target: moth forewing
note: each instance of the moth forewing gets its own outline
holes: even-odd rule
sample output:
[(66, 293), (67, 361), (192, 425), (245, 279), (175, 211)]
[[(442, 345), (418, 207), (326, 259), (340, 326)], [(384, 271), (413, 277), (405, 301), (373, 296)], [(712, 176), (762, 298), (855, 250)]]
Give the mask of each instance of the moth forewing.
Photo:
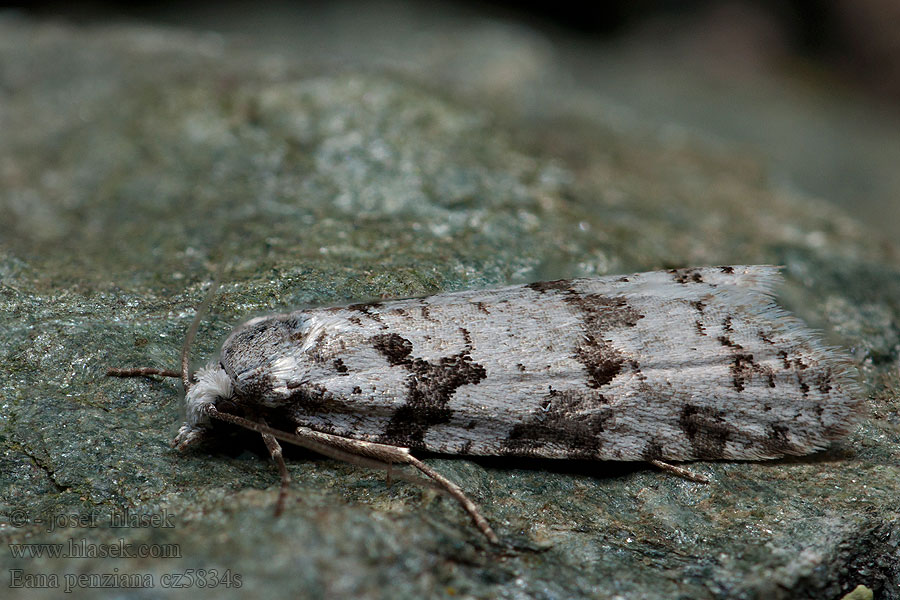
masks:
[(493, 289), (446, 293), (428, 297), (311, 309), (253, 319), (235, 329), (223, 345), (218, 361), (199, 371), (186, 396), (187, 418), (175, 441), (183, 449), (205, 436), (217, 404), (226, 401), (259, 420), (289, 424), (301, 436), (364, 457), (366, 448), (403, 448), (404, 462), (427, 474), (460, 501), (484, 533), (495, 540), (486, 522), (460, 490), (405, 451), (419, 449), (452, 454), (647, 461), (679, 472), (665, 462), (704, 459), (766, 459), (812, 452), (847, 433), (861, 412), (850, 360), (824, 345), (806, 326), (773, 304), (771, 291), (780, 278), (772, 266), (729, 266), (649, 272), (630, 275), (544, 282)]

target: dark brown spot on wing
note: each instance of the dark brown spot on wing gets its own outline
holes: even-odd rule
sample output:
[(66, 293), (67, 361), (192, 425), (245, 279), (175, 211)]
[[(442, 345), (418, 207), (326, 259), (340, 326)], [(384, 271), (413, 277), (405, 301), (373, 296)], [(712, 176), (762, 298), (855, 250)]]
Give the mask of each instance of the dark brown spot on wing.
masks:
[(301, 414), (315, 415), (330, 411), (334, 408), (334, 398), (333, 394), (320, 384), (302, 384), (298, 389), (291, 393), (287, 400), (291, 410)]
[(833, 374), (832, 370), (829, 366), (825, 371), (818, 376), (815, 383), (819, 391), (823, 394), (827, 394), (832, 390)]
[(788, 357), (788, 353), (784, 350), (780, 350), (778, 353), (779, 358), (781, 358), (785, 369), (790, 369), (791, 365), (790, 361)]
[[(386, 443), (410, 447), (423, 447), (425, 434), (431, 426), (448, 422), (454, 413), (448, 404), (456, 390), (463, 385), (480, 383), (487, 375), (484, 367), (471, 360), (469, 344), (462, 352), (433, 361), (412, 357), (412, 345), (410, 341), (396, 334), (373, 336), (372, 342), (375, 349), (385, 356), (392, 366), (401, 366), (409, 372), (406, 381), (406, 402), (395, 411), (379, 441)], [(462, 328), (464, 338), (468, 336), (468, 332)]]
[(731, 371), (733, 379), (733, 385), (738, 392), (743, 391), (747, 382), (752, 377), (754, 363), (752, 354), (742, 353), (733, 355), (733, 361), (731, 367)]
[(308, 335), (303, 330), (303, 323), (302, 319), (295, 317), (291, 317), (284, 320), (285, 326), (289, 332), (289, 337), (292, 341), (301, 342)]
[(604, 406), (605, 402), (602, 395), (596, 392), (568, 390), (551, 390), (538, 407), (525, 422), (515, 425), (510, 431), (504, 445), (507, 453), (517, 455), (529, 455), (540, 454), (540, 450), (547, 445), (560, 446), (567, 449), (569, 458), (595, 458), (599, 455), (602, 445), (602, 438), (598, 435), (603, 432), (607, 422), (614, 416), (612, 410)]
[(668, 272), (673, 275), (674, 282), (675, 281), (682, 284), (693, 283), (703, 283), (703, 279), (701, 274), (698, 269), (689, 268), (685, 269), (672, 269)]
[(679, 425), (690, 441), (695, 457), (701, 459), (718, 459), (723, 457), (725, 445), (735, 430), (728, 423), (725, 415), (712, 407), (701, 406), (686, 404), (682, 409), (679, 420)]
[(798, 449), (795, 444), (791, 443), (788, 436), (790, 429), (787, 425), (780, 423), (772, 423), (766, 429), (766, 437), (761, 440), (761, 444), (764, 451), (767, 455), (781, 456), (787, 454), (799, 454)]
[(370, 302), (368, 303), (359, 303), (351, 304), (346, 307), (349, 310), (358, 311), (375, 320), (380, 320), (380, 316), (376, 310), (383, 306), (383, 303), (379, 302)]
[(412, 350), (412, 343), (398, 334), (393, 333), (389, 334), (377, 335), (372, 338), (373, 346), (376, 350), (386, 357), (389, 363), (393, 366), (407, 364)]
[(550, 291), (571, 291), (572, 284), (571, 280), (562, 279), (560, 280), (546, 281), (527, 284), (525, 287), (537, 292), (542, 293)]
[(588, 375), (588, 387), (599, 388), (608, 384), (619, 374), (624, 363), (624, 357), (608, 343), (589, 335), (576, 347), (575, 354), (578, 361), (582, 363)]
[(662, 445), (656, 438), (652, 438), (647, 444), (642, 453), (642, 458), (647, 461), (660, 460), (664, 458)]
[(729, 347), (736, 350), (740, 350), (744, 347), (736, 343), (727, 336), (720, 336), (716, 339), (724, 346)]
[(743, 347), (724, 335), (718, 338), (721, 344), (732, 349), (732, 363), (730, 368), (732, 376), (733, 387), (739, 392), (743, 391), (747, 385), (751, 382), (753, 376), (758, 375), (764, 378), (768, 387), (772, 388), (776, 387), (774, 370), (770, 366), (757, 363), (754, 358), (753, 354), (742, 351)]
[(620, 373), (627, 357), (609, 341), (603, 338), (610, 330), (625, 327), (634, 327), (643, 316), (626, 302), (626, 298), (605, 296), (597, 294), (572, 294), (565, 296), (564, 301), (581, 313), (581, 324), (584, 336), (575, 349), (575, 357), (584, 367), (588, 375), (588, 386), (596, 389), (608, 384)]
[[(802, 357), (799, 356), (791, 357), (786, 350), (779, 350), (778, 355), (782, 360), (784, 368), (793, 372), (797, 380), (797, 384), (804, 396), (807, 396), (810, 390), (810, 386), (805, 375), (809, 375), (808, 371), (812, 365), (803, 361)], [(831, 388), (831, 371), (826, 367), (824, 373), (812, 373), (813, 382), (819, 390), (826, 394)]]

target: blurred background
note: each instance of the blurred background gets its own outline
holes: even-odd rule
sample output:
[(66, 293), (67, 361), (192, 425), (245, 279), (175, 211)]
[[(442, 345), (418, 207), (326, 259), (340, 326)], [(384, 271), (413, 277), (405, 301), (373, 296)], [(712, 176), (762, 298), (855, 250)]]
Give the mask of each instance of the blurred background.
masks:
[[(517, 80), (539, 77), (547, 88), (597, 91), (621, 106), (623, 113), (652, 127), (671, 126), (674, 136), (683, 128), (712, 140), (741, 145), (764, 162), (777, 187), (829, 199), (892, 237), (900, 232), (900, 4), (894, 0), (838, 0), (826, 1), (733, 0), (729, 1), (616, 0), (601, 3), (563, 2), (260, 2), (68, 2), (0, 3), (32, 17), (78, 23), (151, 23), (242, 37), (255, 47), (324, 65), (385, 67), (408, 74), (429, 70), (428, 79), (442, 78), (477, 101), (492, 88), (469, 82), (468, 62), (449, 55), (439, 40), (459, 36), (459, 53), (471, 57), (484, 43), (508, 58), (492, 73), (488, 64), (482, 74), (494, 78), (498, 92), (536, 88), (517, 85)], [(522, 70), (509, 69), (518, 53)]]

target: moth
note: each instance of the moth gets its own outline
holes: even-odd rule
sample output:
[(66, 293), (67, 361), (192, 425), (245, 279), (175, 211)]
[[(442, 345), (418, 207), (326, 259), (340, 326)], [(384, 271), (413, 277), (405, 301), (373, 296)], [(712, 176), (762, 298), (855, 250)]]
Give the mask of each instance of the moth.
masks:
[(492, 289), (444, 293), (426, 297), (308, 309), (251, 319), (229, 334), (217, 359), (191, 376), (187, 350), (197, 327), (196, 319), (184, 348), (181, 373), (151, 368), (109, 370), (110, 376), (180, 375), (186, 390), (186, 420), (172, 444), (182, 451), (215, 434), (212, 423), (223, 420), (260, 432), (281, 474), (280, 510), (289, 480), (278, 439), (330, 456), (374, 466), (412, 465), (457, 499), (491, 543), (500, 541), (474, 503), (456, 485), (411, 454), (418, 450), (457, 455), (646, 461), (690, 478), (702, 479), (666, 461), (771, 459), (816, 452), (850, 431), (862, 411), (852, 363), (838, 351), (827, 347), (801, 321), (774, 305), (771, 289), (781, 280), (776, 267), (755, 265), (695, 268), (534, 283)]

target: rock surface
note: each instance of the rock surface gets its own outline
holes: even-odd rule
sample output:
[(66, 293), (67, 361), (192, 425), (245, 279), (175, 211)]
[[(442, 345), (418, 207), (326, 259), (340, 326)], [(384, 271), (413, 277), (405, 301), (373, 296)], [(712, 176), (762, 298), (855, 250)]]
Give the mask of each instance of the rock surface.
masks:
[[(554, 67), (543, 41), (500, 28), (480, 30), (485, 57), (472, 55), (471, 78), (399, 74), (387, 68), (321, 67), (216, 35), (137, 26), (78, 27), (6, 16), (0, 19), (0, 443), (0, 564), (12, 597), (54, 597), (69, 584), (83, 595), (226, 597), (264, 588), (270, 597), (749, 598), (839, 597), (862, 583), (880, 598), (900, 598), (900, 416), (900, 272), (897, 248), (837, 207), (774, 187), (764, 170), (741, 150), (668, 128), (646, 127), (598, 93), (582, 93), (565, 112), (526, 102)], [(199, 365), (244, 317), (286, 308), (565, 277), (728, 262), (784, 264), (780, 302), (854, 354), (871, 410), (857, 432), (824, 454), (770, 463), (698, 463), (692, 468), (712, 478), (709, 486), (687, 482), (639, 465), (428, 458), (428, 462), (468, 491), (503, 538), (527, 549), (505, 554), (490, 547), (451, 500), (402, 481), (387, 487), (383, 474), (297, 452), (288, 461), (294, 481), (284, 516), (272, 518), (279, 481), (260, 444), (250, 436), (182, 455), (168, 447), (181, 415), (176, 381), (105, 379), (107, 366), (175, 367), (184, 334), (217, 269), (223, 281), (192, 352)], [(38, 547), (7, 544), (62, 544), (63, 556), (31, 557)], [(121, 589), (102, 591), (93, 575), (110, 575)]]

